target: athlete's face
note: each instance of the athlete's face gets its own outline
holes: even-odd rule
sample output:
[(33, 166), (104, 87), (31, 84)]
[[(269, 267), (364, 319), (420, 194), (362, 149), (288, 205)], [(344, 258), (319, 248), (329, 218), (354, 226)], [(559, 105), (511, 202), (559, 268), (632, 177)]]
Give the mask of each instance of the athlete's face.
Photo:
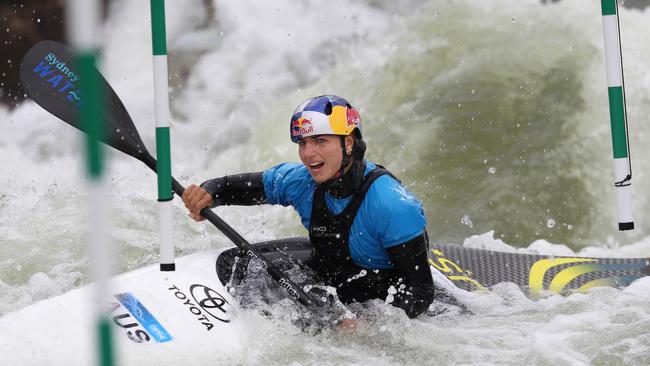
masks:
[[(299, 155), (303, 163), (308, 170), (314, 180), (318, 183), (322, 183), (334, 177), (341, 167), (342, 157), (340, 137), (334, 135), (319, 135), (303, 138), (298, 142), (299, 148)], [(352, 136), (347, 136), (345, 140), (346, 148), (350, 152), (353, 142)]]

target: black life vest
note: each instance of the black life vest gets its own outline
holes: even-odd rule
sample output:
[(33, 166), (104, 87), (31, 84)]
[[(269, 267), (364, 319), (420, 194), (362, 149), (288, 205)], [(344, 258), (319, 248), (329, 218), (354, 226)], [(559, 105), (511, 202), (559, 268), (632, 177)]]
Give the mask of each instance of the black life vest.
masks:
[(347, 303), (356, 301), (360, 302), (373, 298), (385, 299), (389, 286), (397, 286), (400, 281), (398, 270), (388, 269), (377, 270), (362, 268), (352, 260), (349, 249), (349, 242), (350, 230), (360, 206), (373, 182), (382, 175), (388, 174), (397, 180), (391, 173), (381, 166), (377, 166), (364, 177), (358, 190), (354, 193), (350, 202), (340, 214), (336, 215), (331, 212), (327, 206), (325, 199), (326, 189), (324, 184), (318, 184), (315, 189), (313, 200), (309, 233), (310, 240), (315, 249), (315, 256), (306, 263), (316, 272), (320, 281), (337, 288), (337, 293), (342, 302)]

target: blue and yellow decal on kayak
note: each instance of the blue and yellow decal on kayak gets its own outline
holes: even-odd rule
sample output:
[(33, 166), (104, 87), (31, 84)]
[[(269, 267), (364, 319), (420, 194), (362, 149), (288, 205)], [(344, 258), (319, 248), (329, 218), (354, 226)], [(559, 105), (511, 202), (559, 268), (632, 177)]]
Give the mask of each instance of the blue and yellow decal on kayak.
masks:
[(470, 291), (485, 289), (503, 282), (514, 283), (534, 297), (543, 291), (565, 294), (575, 291), (583, 292), (598, 286), (625, 287), (637, 279), (650, 275), (650, 258), (593, 258), (572, 256), (568, 257), (498, 251), (478, 248), (470, 248), (452, 244), (430, 243), (429, 264), (444, 275), (458, 287)]
[[(533, 293), (548, 290), (558, 293), (564, 292), (570, 283), (574, 284), (570, 288), (583, 292), (595, 287), (605, 285), (612, 286), (624, 286), (643, 276), (640, 275), (625, 274), (621, 272), (638, 270), (647, 266), (647, 262), (642, 260), (628, 263), (601, 263), (595, 258), (564, 257), (562, 258), (550, 258), (538, 260), (530, 267), (529, 280), (529, 290)], [(558, 271), (550, 272), (560, 266)], [(546, 280), (547, 274), (550, 279)]]

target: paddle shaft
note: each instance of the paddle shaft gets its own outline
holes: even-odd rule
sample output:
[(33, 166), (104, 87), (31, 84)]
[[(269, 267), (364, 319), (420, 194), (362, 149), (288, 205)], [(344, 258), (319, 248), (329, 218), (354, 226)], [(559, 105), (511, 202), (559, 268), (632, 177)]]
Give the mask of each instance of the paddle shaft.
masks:
[[(41, 41), (32, 47), (23, 58), (20, 68), (21, 83), (27, 94), (46, 110), (77, 129), (87, 133), (87, 127), (78, 120), (79, 109), (84, 107), (85, 102), (76, 89), (75, 84), (78, 75), (73, 57), (73, 50), (64, 44), (53, 41)], [(98, 71), (94, 69), (101, 84), (106, 102), (105, 114), (103, 116), (107, 129), (102, 141), (112, 147), (145, 163), (149, 168), (158, 173), (157, 162), (147, 150), (128, 112), (116, 93)], [(311, 299), (303, 290), (287, 277), (269, 261), (258, 253), (247, 241), (217, 215), (208, 208), (204, 208), (200, 213), (250, 257), (260, 261), (274, 280), (301, 304), (313, 308), (321, 303)], [(172, 190), (181, 197), (185, 188), (172, 177)]]
[[(272, 263), (267, 259), (261, 255), (251, 246), (249, 242), (214, 212), (208, 206), (200, 211), (201, 215), (209, 221), (227, 237), (249, 257), (259, 260), (263, 265), (272, 278), (294, 298), (302, 304), (308, 307), (314, 307), (316, 304), (302, 289), (286, 276)], [(157, 172), (157, 161), (150, 155), (146, 155), (140, 160), (146, 165), (155, 172)], [(172, 176), (172, 190), (179, 196), (183, 195), (185, 188)]]

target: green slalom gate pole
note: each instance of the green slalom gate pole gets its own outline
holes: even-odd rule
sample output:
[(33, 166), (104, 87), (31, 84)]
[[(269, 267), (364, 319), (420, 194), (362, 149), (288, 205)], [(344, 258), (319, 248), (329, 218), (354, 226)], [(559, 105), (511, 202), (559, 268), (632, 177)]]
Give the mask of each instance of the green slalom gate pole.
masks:
[(82, 102), (79, 112), (80, 124), (86, 126), (87, 133), (86, 142), (86, 168), (88, 185), (89, 233), (89, 255), (96, 292), (93, 304), (93, 314), (96, 331), (97, 363), (103, 366), (111, 366), (115, 364), (115, 351), (112, 337), (109, 305), (110, 299), (109, 279), (112, 273), (112, 256), (107, 228), (109, 224), (109, 209), (106, 197), (107, 190), (104, 176), (103, 147), (100, 140), (104, 133), (105, 125), (103, 118), (104, 101), (99, 82), (100, 78), (96, 68), (98, 50), (97, 39), (100, 20), (100, 5), (98, 0), (68, 0), (66, 8), (68, 21), (68, 37), (77, 50), (76, 61), (79, 77), (79, 88), (81, 92)]
[(621, 49), (617, 0), (601, 0), (603, 23), (605, 56), (607, 75), (610, 116), (613, 150), (616, 200), (619, 230), (634, 230), (634, 223), (632, 209), (632, 193), (631, 189), (632, 175), (625, 98), (623, 70)]
[(175, 271), (173, 241), (172, 200), (173, 198), (171, 172), (170, 135), (169, 123), (170, 119), (169, 104), (168, 70), (167, 57), (165, 15), (164, 0), (151, 0), (151, 16), (154, 76), (154, 94), (156, 129), (157, 170), (158, 184), (159, 218), (160, 242), (160, 271)]

